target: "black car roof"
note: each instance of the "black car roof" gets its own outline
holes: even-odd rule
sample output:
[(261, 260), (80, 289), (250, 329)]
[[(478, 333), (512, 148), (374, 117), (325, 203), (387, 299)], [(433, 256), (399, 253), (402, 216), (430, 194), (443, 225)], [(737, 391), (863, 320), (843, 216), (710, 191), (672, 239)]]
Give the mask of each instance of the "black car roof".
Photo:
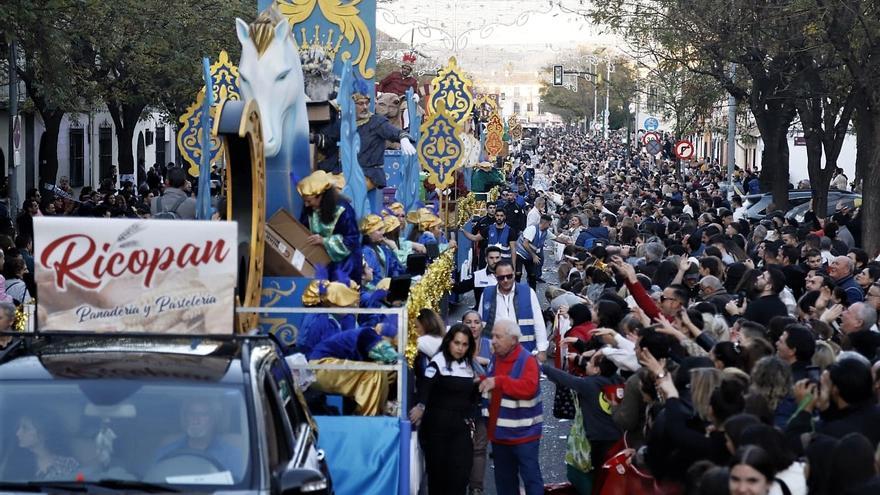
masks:
[[(0, 362), (0, 380), (95, 379), (125, 379), (198, 381), (222, 383), (243, 383), (242, 351), (243, 341), (210, 339), (122, 338), (52, 336), (23, 339), (16, 344), (16, 348), (9, 351)], [(269, 339), (257, 339), (254, 345), (269, 345)]]

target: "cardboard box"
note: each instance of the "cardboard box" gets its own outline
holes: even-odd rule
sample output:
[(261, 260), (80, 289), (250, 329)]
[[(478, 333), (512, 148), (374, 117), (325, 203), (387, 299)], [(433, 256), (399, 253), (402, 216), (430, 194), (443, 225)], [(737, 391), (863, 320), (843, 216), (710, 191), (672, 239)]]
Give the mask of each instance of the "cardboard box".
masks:
[(327, 123), (331, 120), (330, 105), (328, 102), (307, 102), (307, 113), (310, 124), (322, 124)]
[(278, 210), (269, 220), (266, 226), (265, 276), (292, 276), (315, 277), (315, 266), (320, 264), (326, 267), (331, 261), (326, 251), (322, 245), (314, 246), (306, 244), (311, 232), (301, 224), (285, 210)]

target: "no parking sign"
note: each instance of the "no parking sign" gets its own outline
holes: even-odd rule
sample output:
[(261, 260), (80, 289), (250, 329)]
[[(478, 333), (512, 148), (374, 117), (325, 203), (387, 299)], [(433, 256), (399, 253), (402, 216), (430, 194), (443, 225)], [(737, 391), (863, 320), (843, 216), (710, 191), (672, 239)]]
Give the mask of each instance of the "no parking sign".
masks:
[(692, 142), (685, 140), (680, 140), (675, 144), (674, 151), (677, 157), (682, 160), (688, 160), (694, 157), (695, 153), (695, 148)]

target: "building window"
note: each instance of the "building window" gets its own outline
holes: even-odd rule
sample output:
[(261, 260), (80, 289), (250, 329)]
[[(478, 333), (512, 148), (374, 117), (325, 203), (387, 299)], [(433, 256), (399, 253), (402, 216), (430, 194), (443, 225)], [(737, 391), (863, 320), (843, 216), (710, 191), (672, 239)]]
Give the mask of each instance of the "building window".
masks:
[(526, 107), (526, 111), (529, 112), (533, 112), (533, 104), (531, 103), (527, 103)]
[(101, 180), (113, 177), (112, 176), (112, 127), (100, 127), (99, 132), (99, 177)]
[(81, 128), (71, 128), (69, 131), (69, 167), (70, 185), (76, 187), (80, 187), (84, 185), (84, 130)]
[(520, 103), (518, 102), (514, 102), (513, 105), (513, 113), (515, 114), (519, 114), (520, 112)]

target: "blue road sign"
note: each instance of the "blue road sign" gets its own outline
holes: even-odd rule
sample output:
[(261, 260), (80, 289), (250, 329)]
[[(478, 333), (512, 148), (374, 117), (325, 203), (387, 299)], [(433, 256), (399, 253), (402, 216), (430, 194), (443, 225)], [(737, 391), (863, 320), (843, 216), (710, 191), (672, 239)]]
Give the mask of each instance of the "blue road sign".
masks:
[(648, 131), (656, 131), (659, 127), (659, 122), (657, 118), (653, 117), (647, 117), (644, 122), (644, 129)]
[(647, 142), (645, 146), (647, 152), (651, 155), (656, 155), (660, 153), (662, 148), (662, 144), (659, 141), (653, 140)]

